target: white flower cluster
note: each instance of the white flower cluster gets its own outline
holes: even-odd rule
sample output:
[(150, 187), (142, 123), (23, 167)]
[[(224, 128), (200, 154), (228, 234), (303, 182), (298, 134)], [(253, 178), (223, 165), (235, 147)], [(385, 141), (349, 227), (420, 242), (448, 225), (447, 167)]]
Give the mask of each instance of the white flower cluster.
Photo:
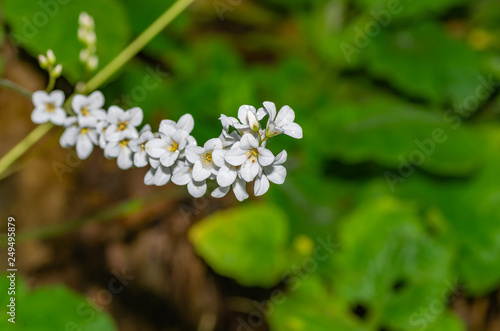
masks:
[[(146, 125), (139, 131), (139, 127), (143, 120), (143, 111), (137, 107), (125, 111), (117, 106), (110, 106), (106, 112), (104, 108), (104, 95), (97, 90), (88, 96), (76, 95), (71, 99), (71, 107), (76, 116), (67, 116), (63, 108), (64, 94), (60, 91), (47, 92), (38, 91), (33, 94), (34, 108), (31, 119), (36, 123), (50, 122), (66, 127), (59, 143), (64, 147), (75, 147), (79, 159), (86, 159), (92, 152), (95, 146), (102, 148), (107, 159), (117, 159), (118, 166), (122, 169), (151, 166), (144, 179), (145, 184), (161, 186), (171, 181), (178, 185), (186, 185), (190, 194), (195, 197), (202, 197), (207, 192), (207, 180), (215, 180), (219, 186), (210, 195), (219, 198), (225, 196), (231, 188), (238, 200), (242, 201), (249, 196), (246, 190), (246, 183), (254, 182), (254, 194), (258, 196), (267, 192), (271, 182), (282, 185), (286, 176), (286, 170), (283, 164), (288, 157), (285, 150), (275, 156), (266, 146), (268, 139), (282, 133), (298, 139), (302, 138), (302, 128), (294, 122), (295, 116), (294, 111), (286, 105), (277, 113), (274, 103), (265, 102), (264, 107), (257, 110), (251, 106), (240, 106), (237, 118), (221, 115), (223, 130), (219, 137), (208, 140), (203, 146), (199, 146), (191, 133), (194, 127), (194, 118), (189, 114), (183, 115), (178, 121), (164, 120), (160, 123), (159, 132), (153, 133), (150, 126)], [(265, 128), (262, 128), (260, 121), (267, 115), (269, 117)]]

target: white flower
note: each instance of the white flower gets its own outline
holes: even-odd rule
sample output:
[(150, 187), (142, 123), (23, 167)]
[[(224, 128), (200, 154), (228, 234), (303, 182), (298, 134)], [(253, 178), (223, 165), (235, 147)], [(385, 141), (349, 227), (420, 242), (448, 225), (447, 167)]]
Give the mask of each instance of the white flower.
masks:
[(132, 108), (126, 111), (116, 106), (110, 106), (108, 110), (107, 118), (109, 125), (106, 130), (105, 136), (107, 141), (121, 141), (125, 139), (134, 139), (138, 137), (138, 132), (136, 127), (142, 123), (143, 117), (143, 113), (141, 109), (137, 107)]
[(96, 128), (98, 121), (105, 121), (107, 118), (106, 112), (102, 108), (104, 104), (104, 96), (100, 91), (96, 91), (88, 96), (80, 95), (78, 94), (73, 97), (72, 102), (72, 108), (77, 115), (80, 126), (85, 127), (89, 127)]
[(104, 150), (104, 153), (107, 158), (117, 158), (117, 163), (119, 168), (125, 170), (131, 168), (133, 165), (133, 153), (129, 146), (130, 141), (135, 138), (129, 131), (121, 140), (108, 142)]
[(149, 156), (156, 159), (159, 159), (161, 164), (166, 167), (173, 165), (187, 145), (193, 142), (195, 139), (187, 139), (194, 126), (194, 120), (190, 114), (186, 114), (181, 117), (177, 123), (170, 120), (164, 120), (161, 122), (159, 130), (160, 134), (160, 138), (150, 140), (146, 145), (146, 151)]
[[(218, 185), (222, 187), (228, 187), (233, 184), (237, 177), (239, 172), (240, 168), (239, 166), (234, 166), (228, 163), (225, 159), (226, 150), (219, 149), (212, 152), (212, 157), (213, 161), (216, 166), (219, 167), (216, 178)], [(233, 145), (233, 148), (239, 148), (239, 143)]]
[(302, 128), (298, 124), (294, 122), (295, 117), (295, 113), (289, 106), (285, 106), (281, 108), (278, 114), (276, 116), (276, 107), (274, 103), (270, 102), (264, 102), (263, 104), (266, 112), (269, 114), (269, 117), (266, 129), (266, 137), (272, 137), (281, 133), (283, 133), (293, 138), (300, 139), (303, 137), (303, 133)]
[(259, 146), (259, 141), (251, 133), (245, 133), (242, 137), (237, 147), (231, 149), (226, 152), (225, 159), (228, 163), (234, 166), (241, 166), (240, 170), (240, 174), (243, 179), (248, 182), (253, 181), (260, 171), (262, 167), (270, 165), (274, 161), (274, 156), (271, 151), (262, 146)]
[(241, 136), (235, 131), (230, 132), (232, 133), (227, 133), (229, 132), (225, 130), (224, 129), (219, 137), (220, 141), (221, 139), (222, 145), (225, 148), (231, 147), (234, 143), (238, 142), (241, 138)]
[(34, 92), (32, 97), (32, 101), (35, 107), (31, 115), (32, 122), (39, 124), (44, 123), (50, 121), (57, 125), (63, 125), (66, 118), (66, 113), (62, 107), (64, 103), (65, 97), (63, 91), (56, 90), (49, 94), (44, 91), (38, 91)]
[(261, 171), (255, 180), (254, 187), (254, 193), (256, 196), (260, 196), (264, 194), (268, 191), (270, 185), (269, 182), (272, 182), (280, 185), (284, 183), (287, 174), (286, 169), (282, 164), (286, 161), (287, 157), (287, 152), (284, 150), (276, 156), (272, 164), (268, 166), (263, 167)]
[(242, 201), (248, 198), (249, 196), (246, 190), (246, 181), (240, 178), (241, 177), (236, 177), (235, 181), (234, 182), (231, 186), (221, 187), (218, 188), (213, 191), (211, 195), (215, 198), (221, 198), (225, 196), (229, 191), (232, 186), (233, 190), (233, 191), (236, 197), (239, 201)]
[(106, 139), (106, 135), (105, 135), (107, 128), (109, 125), (110, 124), (106, 121), (99, 121), (97, 124), (96, 129), (99, 135), (99, 137), (98, 144), (100, 148), (104, 150), (108, 141)]
[(260, 125), (259, 121), (262, 120), (266, 113), (263, 109), (256, 110), (253, 106), (244, 105), (239, 108), (238, 113), (238, 119), (231, 117), (221, 115), (220, 119), (224, 129), (228, 131), (229, 126), (233, 127), (241, 133), (246, 133), (260, 130)]
[(188, 192), (195, 198), (200, 198), (206, 193), (207, 189), (206, 179), (198, 181), (193, 178), (194, 171), (193, 170), (193, 166), (187, 162), (184, 162), (175, 167), (172, 177), (172, 182), (178, 185), (187, 185)]
[(195, 181), (201, 182), (207, 179), (212, 175), (217, 175), (217, 167), (213, 161), (212, 153), (217, 150), (222, 150), (222, 143), (219, 138), (214, 138), (207, 141), (204, 145), (204, 147), (195, 146), (191, 146), (186, 148), (185, 155), (186, 159), (193, 164), (192, 176)]
[(97, 131), (93, 128), (81, 127), (77, 125), (77, 118), (74, 116), (66, 119), (65, 124), (66, 128), (60, 139), (60, 143), (62, 147), (66, 148), (76, 146), (76, 151), (79, 158), (83, 160), (89, 157), (95, 147), (93, 146), (98, 144), (98, 135)]
[(145, 167), (149, 163), (149, 159), (147, 154), (145, 144), (150, 140), (154, 139), (154, 135), (151, 131), (151, 127), (146, 124), (140, 132), (140, 136), (138, 138), (131, 140), (129, 144), (129, 148), (134, 152), (134, 165), (137, 167)]
[(172, 171), (170, 167), (166, 167), (161, 164), (159, 160), (150, 158), (150, 163), (152, 167), (146, 174), (143, 182), (147, 185), (151, 185), (162, 186), (167, 184), (170, 180), (172, 176)]

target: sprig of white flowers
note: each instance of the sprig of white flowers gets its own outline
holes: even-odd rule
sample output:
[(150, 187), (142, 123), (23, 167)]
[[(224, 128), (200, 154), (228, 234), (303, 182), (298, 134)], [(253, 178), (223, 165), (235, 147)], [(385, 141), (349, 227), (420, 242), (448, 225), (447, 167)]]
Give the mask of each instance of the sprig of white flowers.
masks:
[(98, 66), (98, 57), (96, 54), (96, 46), (97, 40), (95, 32), (95, 26), (93, 18), (85, 12), (82, 12), (79, 17), (78, 40), (85, 46), (80, 52), (79, 57), (81, 62), (85, 65), (86, 69), (90, 71), (94, 71)]
[[(283, 165), (287, 158), (287, 154), (284, 150), (275, 156), (266, 146), (269, 139), (283, 133), (299, 140), (303, 136), (302, 129), (295, 121), (295, 112), (288, 106), (284, 106), (278, 113), (273, 102), (265, 102), (260, 110), (246, 104), (238, 109), (238, 118), (221, 115), (220, 119), (223, 127), (221, 135), (199, 146), (191, 133), (194, 127), (194, 118), (189, 114), (183, 115), (178, 121), (164, 120), (160, 123), (159, 132), (153, 133), (150, 126), (146, 125), (139, 130), (143, 120), (143, 110), (137, 107), (125, 110), (113, 105), (104, 111), (104, 96), (100, 91), (96, 91), (87, 96), (78, 94), (71, 99), (71, 107), (75, 115), (67, 115), (63, 108), (65, 98), (63, 91), (36, 91), (32, 98), (34, 106), (32, 121), (39, 124), (49, 122), (66, 127), (59, 141), (64, 148), (75, 147), (79, 159), (87, 159), (96, 145), (104, 150), (105, 158), (116, 159), (120, 169), (151, 166), (143, 181), (147, 185), (163, 186), (171, 181), (178, 185), (186, 185), (190, 194), (194, 197), (201, 197), (207, 192), (207, 180), (215, 180), (219, 186), (210, 194), (214, 197), (219, 198), (224, 196), (232, 189), (237, 199), (241, 201), (247, 198), (246, 184), (254, 182), (254, 195), (263, 195), (269, 189), (270, 183), (283, 184), (286, 176), (286, 169)], [(269, 117), (265, 129), (260, 123), (266, 115)]]

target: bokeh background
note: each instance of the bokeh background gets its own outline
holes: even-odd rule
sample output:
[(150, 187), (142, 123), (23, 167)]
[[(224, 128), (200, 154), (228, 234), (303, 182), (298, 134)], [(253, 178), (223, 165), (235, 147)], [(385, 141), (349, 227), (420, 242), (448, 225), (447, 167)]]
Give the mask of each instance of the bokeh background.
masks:
[[(158, 188), (143, 186), (144, 169), (121, 171), (97, 149), (88, 160), (79, 162), (74, 151), (61, 148), (58, 143), (62, 130), (54, 128), (4, 174), (0, 184), (2, 222), (12, 215), (17, 221), (17, 324), (6, 322), (7, 278), (0, 279), (0, 330), (242, 330), (306, 331), (327, 330), (421, 331), (500, 330), (500, 108), (498, 95), (500, 76), (500, 3), (495, 0), (197, 0), (102, 88), (108, 106), (115, 103), (125, 108), (140, 106), (155, 131), (163, 118), (177, 119), (184, 113), (192, 113), (196, 123), (193, 134), (199, 142), (220, 135), (220, 113), (235, 117), (240, 104), (259, 106), (264, 100), (292, 106), (305, 134), (301, 141), (279, 135), (268, 146), (274, 153), (289, 151), (287, 183), (272, 187), (267, 195), (240, 203), (231, 195), (223, 199), (192, 199), (185, 188), (172, 185)], [(44, 88), (48, 77), (38, 66), (36, 56), (51, 48), (65, 69), (56, 86), (70, 96), (78, 80), (87, 80), (77, 58), (81, 47), (76, 38), (79, 12), (86, 11), (95, 18), (101, 69), (174, 2), (170, 0), (1, 0), (0, 5), (0, 73), (30, 91)], [(30, 122), (31, 100), (0, 86), (0, 155), (4, 154), (36, 127)], [(1, 266), (6, 270), (6, 239), (1, 237)]]

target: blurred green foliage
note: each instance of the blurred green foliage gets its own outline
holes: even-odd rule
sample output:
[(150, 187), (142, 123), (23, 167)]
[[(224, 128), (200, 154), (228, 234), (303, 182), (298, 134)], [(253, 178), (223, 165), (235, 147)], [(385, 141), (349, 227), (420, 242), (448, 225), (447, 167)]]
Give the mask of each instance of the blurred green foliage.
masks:
[[(240, 104), (258, 105), (265, 100), (291, 105), (304, 129), (304, 139), (299, 141), (278, 137), (268, 145), (276, 154), (285, 147), (289, 152), (287, 183), (280, 187), (273, 186), (263, 202), (248, 202), (229, 211), (218, 212), (193, 227), (190, 237), (201, 257), (217, 272), (249, 286), (271, 287), (283, 281), (289, 287), (280, 303), (270, 303), (267, 318), (272, 330), (465, 330), (464, 324), (447, 307), (459, 294), (483, 295), (500, 286), (500, 138), (498, 85), (494, 82), (500, 79), (500, 4), (494, 0), (399, 1), (337, 0), (246, 0), (219, 15), (212, 1), (199, 1), (147, 46), (145, 50), (103, 89), (110, 105), (113, 100), (125, 106), (141, 105), (154, 128), (163, 117), (175, 119), (189, 111), (197, 122), (194, 133), (199, 142), (220, 134), (219, 114), (235, 115)], [(21, 46), (34, 56), (52, 47), (66, 68), (66, 78), (74, 84), (78, 76), (76, 30), (78, 12), (84, 10), (95, 16), (101, 68), (174, 1), (82, 1), (72, 0)], [(23, 29), (40, 8), (25, 0), (3, 0), (2, 8), (12, 35), (23, 37)], [(329, 238), (340, 246), (324, 260), (315, 259), (314, 250)], [(145, 87), (144, 78), (156, 78), (154, 88)]]
[[(43, 286), (39, 287), (34, 290), (29, 290), (25, 280), (21, 278), (17, 274), (15, 289), (15, 294), (6, 295), (2, 296), (2, 307), (8, 311), (10, 311), (8, 304), (12, 305), (10, 300), (11, 296), (15, 298), (15, 316), (8, 315), (4, 313), (0, 322), (0, 329), (5, 330), (32, 330), (43, 331), (66, 330), (79, 330), (84, 331), (103, 330), (110, 331), (117, 330), (112, 318), (100, 308), (94, 307), (91, 303), (91, 298), (86, 298), (75, 293), (66, 287), (61, 285), (51, 286)], [(11, 279), (7, 278), (8, 274), (1, 274), (0, 281), (0, 285), (6, 291), (10, 287)], [(12, 318), (15, 323), (9, 322), (7, 318)]]

